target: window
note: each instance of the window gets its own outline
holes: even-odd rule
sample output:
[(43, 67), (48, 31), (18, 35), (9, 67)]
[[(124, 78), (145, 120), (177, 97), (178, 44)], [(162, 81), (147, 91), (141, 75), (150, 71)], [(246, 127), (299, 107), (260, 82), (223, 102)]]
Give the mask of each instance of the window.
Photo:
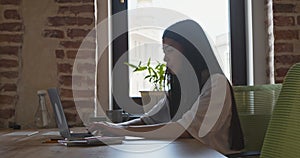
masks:
[[(161, 40), (162, 34), (165, 28), (161, 28), (146, 26), (148, 24), (157, 23), (158, 16), (171, 16), (165, 19), (171, 18), (175, 20), (170, 20), (170, 25), (178, 21), (189, 18), (198, 22), (203, 28), (205, 30), (212, 41), (216, 50), (217, 50), (216, 55), (226, 76), (231, 79), (229, 37), (229, 9), (228, 0), (200, 0), (196, 1), (192, 0), (176, 0), (178, 1), (170, 0), (130, 0), (128, 3), (128, 22), (129, 30), (128, 34), (129, 52), (128, 54), (129, 58), (129, 63), (137, 64), (141, 61), (146, 63), (150, 57), (155, 63), (155, 60), (163, 63), (163, 53), (161, 47)], [(139, 90), (152, 90), (151, 86), (147, 81), (143, 80), (145, 73), (133, 73), (130, 69), (129, 74), (130, 85), (129, 91), (130, 97), (135, 97), (140, 96)], [(149, 14), (142, 8), (150, 8), (148, 7), (161, 8), (162, 12), (170, 12), (171, 15), (161, 15), (155, 14), (155, 10)], [(143, 27), (136, 27), (135, 23), (144, 24), (146, 25)], [(162, 22), (160, 23), (163, 25), (166, 23)]]
[[(149, 57), (154, 60), (162, 60), (162, 54), (159, 46), (161, 42), (162, 31), (166, 28), (159, 27), (148, 29), (150, 28), (145, 28), (138, 30), (131, 30), (131, 23), (135, 22), (130, 20), (131, 10), (135, 8), (158, 7), (169, 6), (165, 9), (170, 9), (187, 16), (182, 16), (183, 19), (189, 17), (197, 21), (204, 29), (215, 44), (215, 46), (220, 54), (215, 55), (220, 58), (223, 70), (227, 76), (227, 77), (232, 79), (233, 84), (238, 85), (247, 84), (247, 77), (245, 31), (245, 2), (238, 0), (228, 0), (200, 1), (194, 2), (196, 1), (154, 0), (125, 0), (124, 2), (112, 0), (112, 14), (115, 14), (121, 11), (127, 11), (123, 18), (118, 20), (113, 20), (112, 29), (112, 35), (120, 29), (129, 29), (129, 31), (117, 37), (113, 42), (112, 50), (113, 54), (112, 60), (114, 65), (124, 53), (130, 52), (126, 59), (131, 63), (135, 63), (141, 60), (147, 61)], [(128, 84), (123, 86), (127, 91), (125, 95), (132, 97), (139, 96), (138, 92), (139, 88), (150, 88), (150, 87), (137, 80), (143, 80), (143, 75), (140, 74), (130, 82), (129, 79), (133, 79), (129, 75), (133, 75), (131, 71), (125, 70), (123, 75), (128, 75)], [(141, 11), (140, 18), (142, 20), (153, 20), (154, 18), (150, 16), (143, 18)], [(170, 18), (170, 25), (180, 20)], [(158, 53), (149, 55), (150, 53), (141, 54), (140, 52), (156, 52)], [(118, 84), (118, 79), (113, 79), (113, 85)], [(118, 106), (114, 100), (114, 108), (118, 108)], [(129, 85), (129, 83), (139, 83), (136, 85)], [(139, 20), (139, 18), (135, 16), (134, 20)], [(182, 4), (178, 3), (180, 2), (185, 2)], [(205, 10), (206, 7), (210, 10)], [(205, 6), (202, 9), (201, 6)], [(216, 12), (217, 10), (221, 12)], [(126, 78), (125, 76), (122, 80)]]

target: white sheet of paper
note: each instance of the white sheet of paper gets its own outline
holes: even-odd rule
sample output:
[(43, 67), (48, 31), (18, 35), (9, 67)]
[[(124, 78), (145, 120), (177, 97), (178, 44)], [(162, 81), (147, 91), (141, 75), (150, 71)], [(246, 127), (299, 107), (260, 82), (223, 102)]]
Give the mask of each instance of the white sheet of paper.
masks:
[(59, 131), (52, 131), (50, 132), (48, 132), (41, 135), (45, 136), (60, 136), (60, 135)]
[(142, 140), (146, 138), (141, 137), (127, 136), (125, 136), (125, 140)]
[(21, 131), (23, 132), (19, 131), (21, 132), (14, 132), (8, 133), (2, 136), (31, 136), (39, 133), (39, 131)]

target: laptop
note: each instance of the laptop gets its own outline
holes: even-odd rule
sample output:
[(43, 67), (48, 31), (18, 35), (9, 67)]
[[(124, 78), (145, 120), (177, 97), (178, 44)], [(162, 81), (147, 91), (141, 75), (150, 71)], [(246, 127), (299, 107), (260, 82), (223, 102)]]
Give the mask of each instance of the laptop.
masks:
[(68, 125), (66, 119), (61, 102), (61, 100), (59, 96), (59, 93), (57, 88), (50, 88), (47, 90), (49, 95), (50, 101), (52, 105), (54, 113), (56, 120), (57, 126), (59, 130), (60, 135), (64, 138), (70, 139), (83, 138), (87, 137), (91, 137), (93, 136), (92, 134), (88, 132), (84, 133), (71, 133)]

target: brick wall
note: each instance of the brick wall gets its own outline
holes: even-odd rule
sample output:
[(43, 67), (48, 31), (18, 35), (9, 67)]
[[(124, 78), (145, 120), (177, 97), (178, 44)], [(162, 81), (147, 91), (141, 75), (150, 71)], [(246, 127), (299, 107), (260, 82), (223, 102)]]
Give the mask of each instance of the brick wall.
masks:
[(22, 17), (19, 12), (21, 0), (0, 0), (0, 62), (0, 128), (7, 127), (9, 121), (14, 122), (15, 113), (15, 109), (18, 98), (17, 87), (19, 79), (19, 74), (21, 67), (21, 52), (23, 37), (24, 28), (22, 20)]
[[(88, 114), (93, 114), (94, 103), (95, 63), (95, 32), (93, 31), (95, 23), (94, 8), (94, 0), (52, 0), (51, 8), (56, 8), (54, 14), (41, 20), (45, 21), (44, 28), (40, 34), (41, 38), (45, 39), (45, 41), (53, 41), (58, 44), (53, 47), (53, 44), (48, 46), (52, 48), (45, 48), (45, 50), (51, 50), (56, 59), (57, 71), (56, 85), (59, 89), (66, 116), (70, 125), (77, 125), (82, 123), (80, 116), (88, 118)], [(34, 28), (25, 26), (26, 22), (23, 17), (24, 12), (22, 6), (22, 0), (0, 0), (0, 128), (7, 128), (9, 122), (15, 122), (16, 105), (19, 105), (18, 100), (20, 100), (20, 92), (22, 77), (22, 57), (28, 53), (22, 51), (23, 39), (26, 33), (39, 30), (28, 30)], [(44, 87), (40, 82), (41, 86), (31, 87), (33, 92), (34, 97), (36, 97), (35, 88), (40, 87), (47, 88), (47, 83)], [(74, 98), (84, 106), (75, 108)], [(20, 106), (31, 106), (30, 109), (34, 109), (35, 103), (23, 104)], [(35, 111), (33, 111), (26, 115), (34, 116)], [(31, 125), (31, 120), (25, 120)], [(85, 44), (82, 46), (83, 40)], [(89, 34), (88, 38), (85, 37)], [(42, 11), (40, 14), (44, 14)], [(47, 53), (47, 51), (41, 51)]]
[[(90, 33), (95, 24), (94, 11), (94, 0), (54, 0), (58, 6), (57, 12), (55, 15), (48, 17), (47, 22), (43, 31), (42, 36), (58, 41), (59, 44), (54, 52), (57, 60), (57, 79), (61, 97), (67, 119), (70, 125), (77, 125), (82, 123), (76, 110), (76, 108), (81, 112), (78, 113), (85, 117), (85, 112), (91, 112), (93, 109), (94, 87), (95, 76), (93, 75), (95, 70), (95, 37), (94, 32)], [(76, 100), (80, 100), (80, 103), (87, 106), (80, 109), (80, 107), (75, 107), (74, 100), (74, 93)], [(76, 60), (76, 65), (73, 64)]]
[[(74, 94), (79, 94), (80, 97), (75, 98), (85, 105), (93, 105), (91, 100), (94, 96), (94, 83), (95, 79), (93, 75), (95, 67), (95, 61), (93, 60), (95, 56), (95, 35), (92, 34), (86, 41), (86, 47), (80, 47), (85, 37), (94, 27), (95, 22), (94, 11), (94, 0), (53, 0), (57, 9), (55, 13), (47, 18), (41, 36), (46, 39), (55, 41), (59, 43), (51, 53), (55, 54), (56, 58), (57, 72), (57, 86), (60, 89), (63, 103), (69, 124), (77, 124), (81, 123), (73, 101)], [(27, 53), (22, 52), (23, 34), (27, 31), (22, 16), (21, 0), (0, 0), (0, 127), (7, 127), (8, 122), (14, 120), (15, 107), (19, 97), (18, 89), (18, 81), (23, 77), (19, 74), (22, 70), (22, 55)], [(300, 24), (300, 1), (294, 0), (273, 0), (274, 30), (275, 43), (274, 47), (275, 73), (275, 79), (277, 83), (282, 82), (287, 71), (293, 64), (300, 61), (300, 42), (299, 38)], [(76, 86), (74, 93), (71, 87), (72, 84)], [(82, 111), (89, 111), (90, 109), (86, 108)], [(77, 64), (74, 68), (75, 58)], [(79, 47), (81, 53), (78, 54)], [(76, 83), (72, 82), (76, 79)]]
[(275, 82), (280, 83), (282, 82), (289, 68), (295, 63), (300, 62), (300, 41), (299, 37), (300, 25), (300, 1), (294, 0), (273, 0), (274, 32), (275, 41), (274, 48), (275, 58), (274, 56), (275, 64)]

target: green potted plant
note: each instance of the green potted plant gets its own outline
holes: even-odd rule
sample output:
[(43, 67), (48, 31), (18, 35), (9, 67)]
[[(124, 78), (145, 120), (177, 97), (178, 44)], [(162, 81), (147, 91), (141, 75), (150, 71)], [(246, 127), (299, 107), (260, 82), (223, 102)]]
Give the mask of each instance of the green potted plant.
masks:
[(138, 72), (147, 71), (147, 75), (143, 78), (153, 85), (154, 89), (152, 90), (157, 91), (163, 91), (165, 86), (164, 84), (165, 84), (164, 80), (166, 68), (166, 64), (158, 61), (155, 62), (158, 63), (154, 66), (151, 66), (151, 58), (149, 58), (147, 63), (145, 64), (147, 65), (142, 65), (142, 64), (141, 60), (138, 65), (131, 64), (129, 63), (124, 63), (127, 65), (133, 68), (134, 68), (133, 72)]
[(144, 78), (144, 80), (146, 80), (153, 85), (153, 90), (151, 91), (140, 91), (142, 98), (142, 100), (145, 113), (146, 112), (152, 108), (159, 100), (165, 96), (165, 86), (167, 86), (165, 82), (165, 78), (166, 64), (158, 61), (157, 60), (155, 65), (151, 65), (151, 58), (149, 58), (146, 64), (142, 64), (141, 60), (137, 65), (126, 63), (125, 64), (133, 68), (133, 72), (141, 72), (146, 71), (147, 73)]

